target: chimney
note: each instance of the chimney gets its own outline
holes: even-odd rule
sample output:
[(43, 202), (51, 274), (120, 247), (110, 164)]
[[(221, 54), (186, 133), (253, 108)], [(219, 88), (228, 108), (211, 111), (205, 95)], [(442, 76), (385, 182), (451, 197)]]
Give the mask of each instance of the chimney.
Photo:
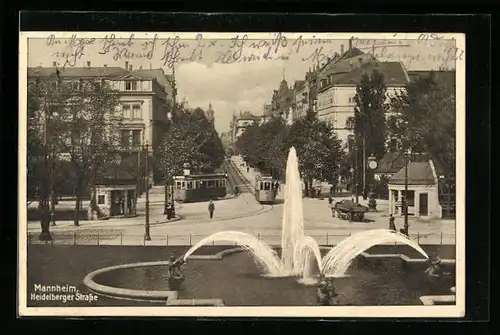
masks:
[(349, 41), (349, 50), (353, 49), (352, 48), (352, 38), (350, 38)]
[(128, 70), (129, 68), (129, 62), (127, 61), (125, 61), (125, 69)]
[(57, 67), (57, 62), (55, 61), (53, 61), (53, 67)]
[(133, 70), (133, 66), (131, 65), (129, 65), (129, 71), (132, 71)]
[(330, 57), (327, 57), (327, 63), (326, 61), (327, 64), (330, 63), (331, 59)]
[(344, 46), (342, 43), (341, 47), (341, 51), (340, 52), (342, 56), (344, 53)]
[(87, 67), (91, 67), (91, 62), (89, 61), (87, 61)]

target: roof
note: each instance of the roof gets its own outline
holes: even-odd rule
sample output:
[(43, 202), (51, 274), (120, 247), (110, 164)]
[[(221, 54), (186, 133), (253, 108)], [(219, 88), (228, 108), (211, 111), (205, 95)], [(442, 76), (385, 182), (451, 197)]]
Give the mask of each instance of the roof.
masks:
[(435, 83), (439, 86), (448, 86), (455, 87), (455, 71), (408, 71), (409, 76), (412, 81), (423, 77), (434, 76)]
[(343, 76), (339, 76), (337, 80), (335, 81), (337, 85), (340, 84), (354, 84), (356, 85), (360, 83), (362, 75), (366, 73), (366, 74), (371, 75), (374, 71), (378, 71), (384, 75), (384, 80), (386, 85), (404, 85), (408, 83), (408, 78), (402, 64), (399, 62), (371, 62), (362, 65), (361, 67), (356, 67), (344, 75)]
[[(408, 165), (408, 185), (431, 185), (435, 184), (435, 177), (431, 166), (429, 162), (410, 162)], [(403, 167), (396, 173), (391, 177), (388, 183), (392, 185), (405, 185), (405, 168)]]
[(149, 79), (151, 80), (156, 79), (157, 82), (164, 87), (170, 86), (171, 87), (172, 86), (166, 75), (163, 70), (164, 69), (138, 69), (140, 70), (136, 70), (132, 71), (132, 73), (144, 79)]
[(305, 87), (305, 80), (299, 80), (295, 81), (294, 85), (294, 89), (296, 90), (300, 90)]
[(256, 116), (252, 114), (249, 111), (245, 111), (236, 119), (241, 120), (260, 120), (260, 117)]
[(280, 97), (288, 94), (289, 89), (286, 80), (283, 79), (280, 83), (280, 85), (277, 94)]
[(403, 86), (408, 83), (409, 79), (403, 66), (400, 62), (384, 62), (372, 61), (367, 63), (363, 63), (361, 66), (357, 66), (345, 72), (338, 72), (331, 74), (332, 80), (330, 84), (320, 89), (319, 92), (324, 91), (333, 86), (355, 85), (359, 84), (363, 75), (366, 74), (371, 75), (375, 70), (383, 74), (385, 84), (389, 86)]
[[(379, 162), (375, 173), (380, 174), (393, 174), (397, 172), (404, 167), (406, 159), (404, 155), (396, 152), (387, 152), (384, 156)], [(428, 154), (413, 154), (411, 158), (412, 162), (427, 162), (432, 159), (437, 175), (446, 174), (446, 170), (444, 167), (444, 163), (442, 163), (440, 159), (436, 157), (432, 157)]]
[(124, 76), (132, 74), (132, 73), (120, 67), (64, 67), (60, 68), (54, 67), (28, 67), (28, 77), (44, 77), (55, 76), (58, 69), (59, 71), (59, 77), (87, 77), (110, 78), (120, 78)]

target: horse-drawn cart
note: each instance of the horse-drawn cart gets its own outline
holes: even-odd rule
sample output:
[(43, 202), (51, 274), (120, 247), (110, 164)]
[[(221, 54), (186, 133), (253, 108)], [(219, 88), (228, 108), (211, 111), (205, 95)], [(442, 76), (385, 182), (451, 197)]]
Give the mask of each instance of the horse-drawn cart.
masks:
[(339, 218), (343, 220), (355, 221), (364, 222), (364, 213), (368, 212), (369, 208), (358, 203), (356, 203), (350, 200), (343, 200), (334, 204), (331, 208), (332, 212), (332, 216), (335, 217), (335, 214)]

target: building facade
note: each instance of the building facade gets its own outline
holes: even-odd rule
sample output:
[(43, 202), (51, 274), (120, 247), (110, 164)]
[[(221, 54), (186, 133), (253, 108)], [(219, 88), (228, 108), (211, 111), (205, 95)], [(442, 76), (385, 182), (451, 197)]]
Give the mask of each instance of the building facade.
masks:
[(235, 128), (235, 141), (239, 137), (250, 127), (259, 125), (261, 121), (261, 118), (252, 114), (248, 111), (244, 111), (246, 112), (240, 112), (240, 116), (236, 117), (234, 128)]
[(307, 85), (305, 80), (300, 80), (295, 82), (294, 87), (294, 93), (293, 116), (293, 121), (297, 120), (306, 116), (309, 105), (308, 97), (309, 95), (309, 86)]
[(159, 146), (167, 129), (168, 119), (167, 114), (172, 108), (175, 95), (175, 86), (172, 79), (167, 76), (162, 69), (145, 69), (140, 68), (136, 70), (126, 61), (125, 68), (116, 66), (108, 66), (94, 67), (89, 61), (86, 67), (63, 68), (59, 70), (56, 66), (50, 67), (40, 67), (28, 68), (28, 77), (30, 78), (58, 76), (59, 80), (73, 82), (75, 89), (82, 81), (91, 80), (95, 81), (99, 80), (107, 82), (119, 95), (119, 105), (123, 118), (119, 126), (120, 138), (119, 146), (129, 152), (136, 152), (143, 149), (142, 146), (148, 144), (151, 153)]
[(328, 122), (336, 132), (339, 138), (343, 141), (346, 148), (349, 149), (349, 141), (352, 141), (354, 125), (354, 109), (356, 105), (354, 98), (356, 94), (356, 88), (364, 74), (371, 75), (375, 70), (383, 74), (387, 90), (387, 101), (392, 96), (404, 90), (405, 86), (410, 80), (403, 65), (399, 62), (379, 62), (370, 55), (364, 56), (358, 54), (354, 57), (342, 59), (338, 62), (339, 68), (334, 67), (328, 72), (320, 74), (320, 85), (317, 97), (317, 111), (318, 119)]

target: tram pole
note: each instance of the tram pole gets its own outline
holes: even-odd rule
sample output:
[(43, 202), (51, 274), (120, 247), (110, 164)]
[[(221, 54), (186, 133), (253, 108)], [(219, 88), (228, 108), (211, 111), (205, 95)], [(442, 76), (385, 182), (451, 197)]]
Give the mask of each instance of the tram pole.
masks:
[(149, 241), (151, 240), (150, 233), (149, 211), (149, 172), (148, 168), (149, 152), (149, 147), (148, 142), (145, 147), (146, 149), (145, 169), (146, 177), (146, 194), (145, 215), (145, 240)]

